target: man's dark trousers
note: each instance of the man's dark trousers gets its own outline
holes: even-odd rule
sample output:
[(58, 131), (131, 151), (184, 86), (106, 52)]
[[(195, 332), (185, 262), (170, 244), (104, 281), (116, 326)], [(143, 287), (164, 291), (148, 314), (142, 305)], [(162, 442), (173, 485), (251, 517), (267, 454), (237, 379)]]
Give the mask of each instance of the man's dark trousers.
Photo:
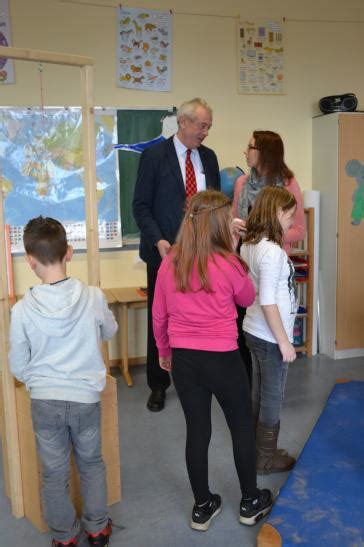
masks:
[(149, 263), (147, 263), (147, 283), (148, 291), (147, 295), (148, 305), (148, 322), (147, 345), (147, 379), (148, 385), (152, 391), (159, 390), (166, 390), (170, 385), (171, 381), (168, 372), (162, 369), (159, 365), (159, 356), (153, 332), (152, 308), (157, 275), (159, 267)]

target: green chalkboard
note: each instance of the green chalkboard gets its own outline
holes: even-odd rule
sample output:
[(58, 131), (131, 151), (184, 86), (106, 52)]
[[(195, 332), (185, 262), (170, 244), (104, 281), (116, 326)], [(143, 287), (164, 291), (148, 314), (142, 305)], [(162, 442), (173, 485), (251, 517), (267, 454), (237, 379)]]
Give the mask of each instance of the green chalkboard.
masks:
[[(117, 120), (118, 144), (133, 144), (148, 141), (159, 136), (162, 129), (162, 121), (165, 116), (171, 114), (171, 110), (136, 110), (117, 110)], [(140, 153), (122, 150), (118, 152), (119, 156), (120, 196), (120, 207), (122, 223), (122, 234), (124, 239), (131, 239), (139, 237), (139, 231), (132, 214), (132, 202), (140, 157)]]

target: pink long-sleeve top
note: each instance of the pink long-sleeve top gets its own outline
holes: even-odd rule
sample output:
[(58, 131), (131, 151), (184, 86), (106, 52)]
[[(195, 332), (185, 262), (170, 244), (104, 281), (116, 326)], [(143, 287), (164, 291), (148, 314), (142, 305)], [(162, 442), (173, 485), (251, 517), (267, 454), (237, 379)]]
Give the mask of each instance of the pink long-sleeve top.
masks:
[[(304, 210), (302, 194), (298, 183), (294, 177), (285, 181), (285, 187), (296, 199), (297, 205), (294, 217), (294, 223), (287, 233), (284, 238), (284, 250), (289, 251), (293, 242), (304, 240), (305, 234), (305, 227)], [(239, 197), (244, 185), (248, 178), (248, 175), (242, 175), (235, 181), (234, 192), (232, 209), (234, 218), (238, 216), (238, 205)]]
[(153, 303), (153, 329), (160, 357), (168, 357), (171, 353), (171, 348), (179, 348), (221, 352), (237, 350), (236, 304), (246, 307), (252, 304), (255, 298), (255, 290), (253, 282), (236, 257), (232, 256), (228, 260), (216, 254), (208, 263), (208, 271), (212, 292), (201, 291), (197, 270), (193, 270), (191, 282), (192, 291), (184, 293), (176, 290), (172, 260), (173, 256), (171, 252), (163, 260), (158, 273)]

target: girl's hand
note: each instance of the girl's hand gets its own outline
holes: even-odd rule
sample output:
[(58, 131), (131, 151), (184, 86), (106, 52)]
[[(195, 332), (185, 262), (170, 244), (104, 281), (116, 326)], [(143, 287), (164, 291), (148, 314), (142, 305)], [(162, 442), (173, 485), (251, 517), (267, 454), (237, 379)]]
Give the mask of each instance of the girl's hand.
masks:
[(286, 341), (278, 344), (281, 352), (283, 361), (289, 363), (293, 362), (296, 358), (296, 352), (294, 346), (288, 341)]
[(239, 218), (233, 218), (232, 220), (231, 227), (231, 231), (232, 235), (240, 237), (244, 237), (244, 235), (246, 231), (246, 221)]
[(159, 364), (162, 369), (167, 371), (170, 372), (172, 368), (172, 363), (171, 356), (167, 357), (159, 357)]

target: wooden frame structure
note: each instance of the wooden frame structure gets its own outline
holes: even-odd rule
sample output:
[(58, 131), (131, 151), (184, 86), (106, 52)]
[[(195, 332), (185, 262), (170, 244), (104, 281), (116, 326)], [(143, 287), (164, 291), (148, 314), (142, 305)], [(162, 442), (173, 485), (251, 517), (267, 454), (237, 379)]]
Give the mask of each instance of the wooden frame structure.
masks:
[[(11, 59), (43, 63), (47, 63), (78, 67), (81, 73), (83, 140), (83, 147), (85, 174), (85, 192), (88, 283), (100, 287), (100, 275), (97, 202), (96, 193), (96, 150), (93, 94), (94, 62), (92, 58), (53, 52), (9, 47), (0, 47), (0, 56)], [(24, 516), (24, 502), (23, 498), (17, 412), (16, 407), (15, 381), (9, 370), (8, 359), (9, 317), (9, 307), (4, 226), (4, 220), (2, 188), (0, 188), (0, 335), (0, 361), (2, 365), (3, 409), (4, 415), (3, 448), (5, 445), (4, 463), (7, 467), (9, 494), (13, 516), (19, 518)]]

